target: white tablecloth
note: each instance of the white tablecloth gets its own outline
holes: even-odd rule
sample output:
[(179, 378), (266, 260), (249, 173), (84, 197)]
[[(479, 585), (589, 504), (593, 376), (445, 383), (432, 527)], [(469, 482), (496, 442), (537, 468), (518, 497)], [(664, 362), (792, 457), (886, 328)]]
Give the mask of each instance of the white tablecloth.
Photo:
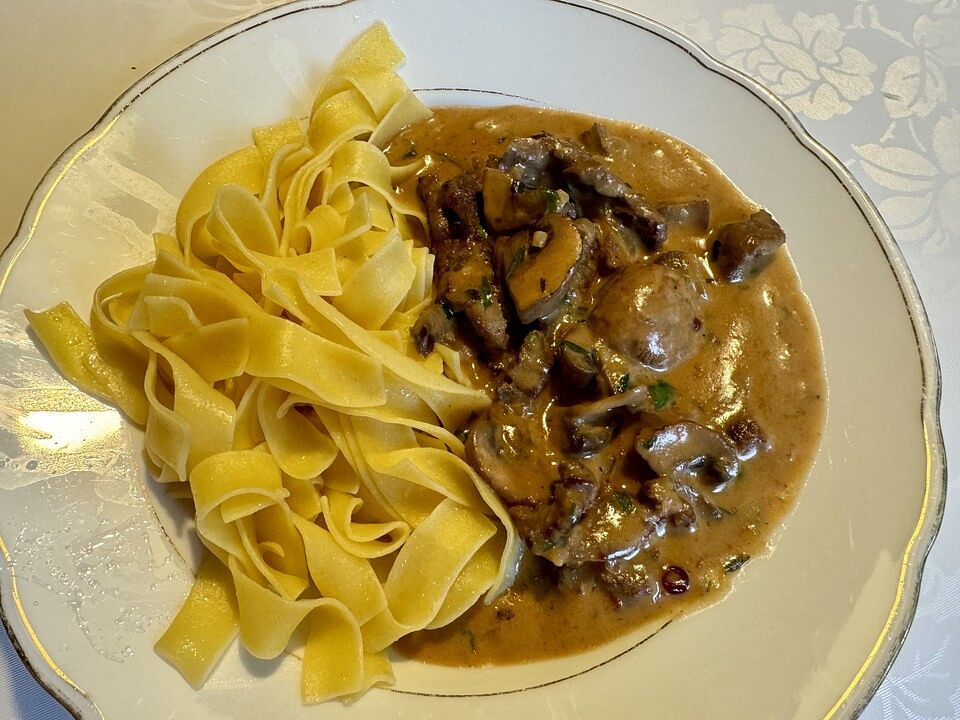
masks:
[[(960, 468), (960, 88), (960, 11), (956, 0), (788, 0), (757, 4), (742, 0), (619, 0), (618, 4), (655, 19), (691, 37), (715, 57), (757, 78), (785, 100), (812, 134), (849, 167), (879, 207), (909, 263), (933, 325), (943, 373), (942, 419), (949, 466)], [(60, 152), (90, 127), (117, 96), (147, 71), (192, 42), (246, 15), (282, 3), (227, 0), (0, 0), (0, 246), (12, 236), (31, 192)], [(864, 720), (944, 720), (960, 718), (960, 481), (953, 474), (944, 522), (927, 564), (916, 619), (896, 663), (863, 716)], [(0, 719), (58, 720), (69, 715), (30, 678), (5, 635), (0, 631)]]

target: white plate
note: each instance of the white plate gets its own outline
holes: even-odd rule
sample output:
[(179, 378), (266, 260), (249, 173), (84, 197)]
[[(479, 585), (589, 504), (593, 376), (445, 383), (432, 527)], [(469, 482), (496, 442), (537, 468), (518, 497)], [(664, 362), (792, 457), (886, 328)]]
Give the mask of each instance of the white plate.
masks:
[[(754, 82), (712, 60), (689, 41), (646, 19), (588, 0), (490, 0), (483, 2), (349, 0), (336, 6), (299, 2), (255, 16), (198, 43), (153, 71), (119, 100), (90, 133), (65, 152), (40, 185), (6, 254), (0, 284), (0, 406), (4, 414), (0, 444), (0, 537), (5, 563), (0, 579), (5, 620), (27, 663), (61, 701), (82, 718), (442, 717), (473, 718), (585, 718), (666, 713), (672, 718), (807, 718), (855, 716), (880, 681), (903, 639), (915, 606), (922, 564), (942, 514), (945, 474), (937, 417), (939, 381), (929, 328), (904, 262), (869, 200), (837, 160), (808, 136), (788, 110)], [(113, 409), (83, 396), (59, 377), (27, 336), (22, 310), (68, 300), (84, 313), (100, 280), (149, 256), (151, 232), (171, 228), (177, 200), (198, 170), (220, 155), (249, 141), (249, 128), (308, 111), (313, 92), (339, 48), (376, 18), (384, 18), (409, 57), (403, 76), (433, 104), (535, 103), (645, 123), (674, 134), (706, 152), (745, 192), (777, 214), (821, 326), (830, 391), (829, 417), (822, 452), (771, 557), (749, 564), (726, 601), (676, 623), (635, 648), (643, 636), (634, 634), (586, 656), (507, 669), (455, 670), (398, 662), (396, 688), (370, 692), (351, 708), (336, 704), (300, 709), (297, 661), (254, 662), (234, 649), (201, 692), (194, 692), (150, 648), (190, 586), (190, 572), (158, 522), (140, 455), (141, 437)], [(171, 532), (179, 544), (187, 536), (182, 524)]]

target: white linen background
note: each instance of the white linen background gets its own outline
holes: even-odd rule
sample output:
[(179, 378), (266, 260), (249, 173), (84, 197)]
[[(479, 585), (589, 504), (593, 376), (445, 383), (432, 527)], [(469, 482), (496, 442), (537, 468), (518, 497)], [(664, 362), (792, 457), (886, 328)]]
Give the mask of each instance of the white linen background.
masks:
[[(756, 78), (784, 100), (810, 132), (853, 172), (880, 210), (907, 259), (933, 326), (943, 374), (942, 423), (952, 473), (943, 525), (926, 565), (916, 619), (895, 664), (862, 716), (863, 720), (955, 720), (960, 717), (960, 479), (960, 286), (960, 11), (957, 0), (783, 0), (761, 3), (732, 0), (617, 0), (617, 4), (652, 18), (688, 36), (716, 58)], [(89, 129), (116, 97), (150, 69), (199, 38), (252, 13), (281, 3), (213, 0), (0, 0), (0, 247), (12, 238), (30, 193), (62, 150)], [(61, 720), (70, 716), (30, 678), (5, 635), (0, 632), (0, 719), (5, 720)]]

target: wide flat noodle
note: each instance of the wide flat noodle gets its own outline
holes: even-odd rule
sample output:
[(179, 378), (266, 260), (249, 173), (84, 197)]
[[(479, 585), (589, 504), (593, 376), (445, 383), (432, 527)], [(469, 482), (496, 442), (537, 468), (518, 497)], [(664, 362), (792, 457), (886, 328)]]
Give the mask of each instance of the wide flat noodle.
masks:
[(405, 633), (451, 623), (484, 595), (490, 600), (511, 582), (521, 546), (504, 507), (463, 460), (464, 445), (455, 433), (490, 401), (484, 393), (467, 385), (457, 352), (442, 347), (425, 359), (415, 351), (408, 333), (422, 310), (432, 302), (433, 255), (415, 242), (415, 227), (426, 222), (421, 206), (398, 195), (394, 183), (420, 170), (421, 162), (392, 167), (382, 149), (397, 130), (430, 114), (394, 71), (404, 56), (381, 23), (347, 47), (318, 95), (306, 127), (293, 118), (253, 131), (252, 144), (211, 164), (192, 182), (177, 211), (175, 235), (156, 234), (154, 262), (109, 277), (96, 291), (88, 327), (67, 304), (26, 316), (58, 368), (85, 391), (115, 403), (145, 431), (145, 455), (151, 469), (173, 497), (192, 499), (198, 536), (208, 552), (189, 595), (155, 649), (195, 687), (201, 686), (235, 636), (256, 658), (273, 659), (304, 638), (301, 692), (305, 704), (339, 697), (350, 702), (372, 686), (394, 681), (385, 649)]

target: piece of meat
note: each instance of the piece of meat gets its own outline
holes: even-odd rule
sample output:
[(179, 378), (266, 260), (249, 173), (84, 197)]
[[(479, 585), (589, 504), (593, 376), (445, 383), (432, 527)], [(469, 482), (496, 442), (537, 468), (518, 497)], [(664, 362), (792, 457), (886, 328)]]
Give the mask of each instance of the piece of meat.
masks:
[(507, 146), (497, 165), (498, 169), (506, 174), (521, 186), (529, 188), (537, 187), (543, 184), (546, 172), (551, 162), (551, 153), (549, 148), (540, 142), (540, 138), (532, 137), (513, 139)]
[(507, 325), (503, 293), (494, 271), (492, 250), (479, 216), (478, 201), (480, 187), (478, 178), (472, 173), (463, 174), (443, 184), (434, 175), (424, 175), (419, 179), (418, 190), (427, 210), (431, 247), (436, 259), (436, 283), (438, 300), (445, 300), (455, 312), (463, 312), (480, 338), (489, 349), (504, 350), (508, 343)]
[(690, 280), (671, 268), (656, 264), (634, 264), (623, 270), (606, 283), (589, 319), (589, 326), (597, 337), (605, 340), (609, 347), (633, 361), (655, 370), (664, 371), (675, 367), (694, 354), (702, 336), (702, 322), (700, 318), (700, 300)]
[(454, 336), (454, 329), (452, 321), (448, 316), (446, 311), (437, 303), (433, 303), (423, 310), (411, 329), (411, 335), (418, 352), (425, 357), (433, 351), (436, 342), (449, 342)]
[(546, 557), (557, 547), (565, 543), (565, 538), (595, 502), (603, 482), (601, 476), (592, 468), (578, 461), (563, 461), (558, 468), (559, 478), (551, 485), (549, 499), (534, 503), (516, 503), (508, 508), (520, 535), (526, 539), (534, 553)]
[(635, 559), (609, 562), (604, 563), (597, 577), (600, 584), (610, 593), (612, 597), (620, 601), (652, 595), (656, 588), (655, 581), (651, 581), (645, 566)]
[(604, 490), (578, 523), (554, 545), (541, 550), (540, 554), (558, 566), (610, 560), (632, 556), (656, 535), (661, 520), (655, 513), (649, 512), (630, 494), (609, 489)]
[(725, 225), (720, 228), (715, 235), (712, 247), (712, 255), (721, 277), (732, 283), (745, 281), (757, 275), (772, 262), (776, 252), (785, 242), (785, 234), (774, 218), (765, 210), (759, 210), (746, 220)]
[(692, 531), (696, 529), (696, 514), (690, 500), (678, 489), (676, 480), (669, 477), (659, 477), (644, 482), (642, 491), (645, 498), (651, 502), (656, 510), (674, 527), (682, 528)]
[(541, 187), (564, 180), (583, 191), (600, 196), (601, 202), (588, 198), (583, 199), (598, 209), (589, 215), (592, 217), (605, 208), (609, 208), (623, 224), (635, 231), (643, 242), (651, 249), (658, 249), (665, 242), (667, 226), (665, 220), (649, 203), (605, 163), (582, 145), (571, 140), (542, 133), (533, 137), (515, 139), (508, 146), (498, 164), (497, 168), (525, 187)]
[(508, 382), (498, 387), (498, 395), (506, 394), (512, 398), (517, 392), (529, 398), (536, 397), (543, 389), (546, 384), (553, 362), (553, 355), (542, 332), (537, 330), (529, 332), (521, 345), (516, 362), (508, 368), (507, 373)]

